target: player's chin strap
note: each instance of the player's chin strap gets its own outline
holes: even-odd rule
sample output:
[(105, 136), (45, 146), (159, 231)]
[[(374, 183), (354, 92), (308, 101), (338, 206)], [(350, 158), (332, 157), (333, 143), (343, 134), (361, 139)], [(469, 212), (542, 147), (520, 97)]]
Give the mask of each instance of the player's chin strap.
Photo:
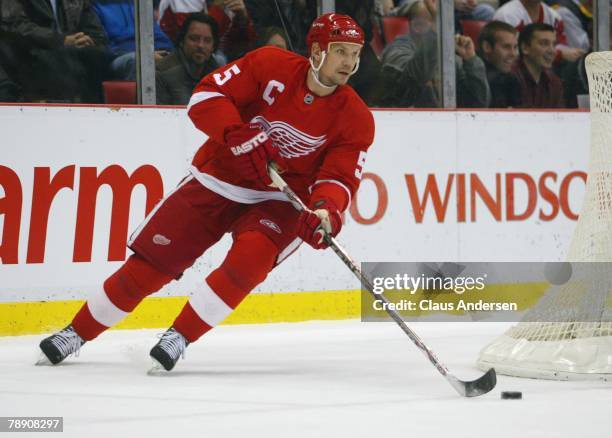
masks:
[[(317, 84), (325, 89), (330, 90), (336, 89), (337, 85), (332, 86), (328, 86), (322, 83), (319, 78), (319, 72), (324, 63), (327, 53), (326, 51), (321, 51), (321, 60), (318, 67), (315, 67), (312, 55), (309, 60), (311, 67), (312, 75), (314, 79)], [(349, 75), (349, 77), (356, 73), (359, 67), (360, 61), (360, 57), (358, 57), (355, 65), (352, 71)]]
[(314, 61), (312, 55), (309, 60), (311, 66), (311, 70), (312, 76), (317, 84), (321, 87), (328, 90), (334, 90), (338, 85), (328, 86), (322, 83), (319, 78), (319, 72), (324, 63), (327, 53), (326, 51), (321, 51), (321, 60), (318, 67), (315, 66)]

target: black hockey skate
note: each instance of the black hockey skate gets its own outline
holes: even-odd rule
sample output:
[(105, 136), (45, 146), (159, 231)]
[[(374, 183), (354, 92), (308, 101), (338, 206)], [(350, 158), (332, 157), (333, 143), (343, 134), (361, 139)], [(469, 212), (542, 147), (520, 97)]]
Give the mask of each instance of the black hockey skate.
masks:
[(185, 350), (189, 343), (184, 337), (184, 336), (173, 328), (170, 328), (160, 336), (160, 341), (154, 346), (150, 352), (150, 356), (153, 358), (154, 366), (149, 373), (154, 373), (161, 370), (162, 366), (167, 371), (172, 370), (180, 357), (184, 358)]
[(44, 339), (40, 342), (39, 346), (43, 354), (37, 364), (38, 365), (51, 364), (55, 365), (61, 362), (67, 357), (72, 354), (78, 356), (81, 346), (86, 342), (76, 333), (71, 324), (62, 330)]

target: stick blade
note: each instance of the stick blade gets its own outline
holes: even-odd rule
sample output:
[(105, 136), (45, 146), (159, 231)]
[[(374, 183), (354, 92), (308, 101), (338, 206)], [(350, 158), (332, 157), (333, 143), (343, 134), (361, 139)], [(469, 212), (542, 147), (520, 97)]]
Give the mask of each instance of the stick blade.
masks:
[(490, 368), (486, 373), (477, 379), (472, 381), (462, 381), (451, 375), (447, 375), (447, 378), (451, 384), (457, 391), (461, 395), (465, 397), (476, 397), (488, 393), (495, 387), (497, 382), (495, 368)]

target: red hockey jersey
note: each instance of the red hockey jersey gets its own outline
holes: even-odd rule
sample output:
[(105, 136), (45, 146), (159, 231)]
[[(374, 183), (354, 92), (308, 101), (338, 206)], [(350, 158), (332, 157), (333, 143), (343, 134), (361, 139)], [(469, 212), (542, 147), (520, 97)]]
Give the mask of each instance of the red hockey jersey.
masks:
[(374, 136), (373, 116), (365, 104), (349, 86), (340, 86), (329, 96), (321, 97), (314, 95), (307, 87), (306, 80), (310, 65), (306, 58), (275, 47), (262, 47), (206, 76), (195, 89), (188, 106), (188, 113), (195, 126), (210, 137), (198, 151), (193, 160), (192, 173), (207, 188), (229, 199), (242, 203), (254, 203), (272, 199), (286, 200), (284, 195), (276, 190), (243, 180), (232, 172), (227, 164), (233, 157), (224, 142), (224, 130), (231, 125), (252, 122), (262, 125), (289, 166), (283, 176), (290, 186), (307, 201), (311, 193), (325, 192), (342, 211), (348, 206), (359, 185), (366, 154)]

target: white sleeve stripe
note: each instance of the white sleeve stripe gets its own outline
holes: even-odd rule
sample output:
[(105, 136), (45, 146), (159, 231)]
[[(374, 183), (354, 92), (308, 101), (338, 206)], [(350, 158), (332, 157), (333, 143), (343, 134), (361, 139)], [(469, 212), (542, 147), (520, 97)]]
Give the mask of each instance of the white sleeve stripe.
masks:
[(312, 193), (313, 187), (321, 183), (331, 183), (339, 185), (342, 188), (346, 191), (348, 198), (347, 209), (351, 204), (352, 200), (351, 193), (349, 189), (346, 185), (339, 181), (335, 180), (316, 180), (309, 188), (309, 192)]
[(217, 97), (226, 97), (222, 94), (217, 92), (199, 92), (192, 95), (189, 102), (187, 107), (187, 111), (191, 111), (189, 110), (195, 105), (209, 99)]
[(88, 297), (87, 306), (94, 319), (99, 323), (107, 327), (111, 327), (115, 325), (126, 317), (129, 313), (120, 309), (111, 301), (102, 287), (99, 287), (92, 295)]
[(189, 303), (200, 319), (211, 327), (215, 327), (225, 319), (233, 310), (233, 309), (222, 300), (208, 284), (206, 280), (198, 285), (189, 300)]

